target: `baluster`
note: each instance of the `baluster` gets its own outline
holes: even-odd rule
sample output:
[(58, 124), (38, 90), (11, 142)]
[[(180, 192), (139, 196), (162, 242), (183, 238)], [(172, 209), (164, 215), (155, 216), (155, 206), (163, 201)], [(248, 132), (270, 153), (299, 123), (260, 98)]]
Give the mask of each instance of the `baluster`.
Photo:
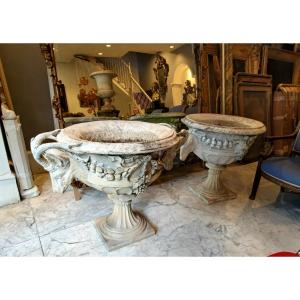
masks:
[(121, 69), (119, 64), (119, 60), (117, 58), (116, 61), (115, 60), (117, 69), (119, 80), (120, 85), (122, 82), (123, 84), (123, 79)]
[(116, 71), (115, 65), (115, 61), (114, 58), (111, 58), (111, 69), (112, 71)]
[(129, 69), (128, 69), (127, 65), (123, 64), (124, 71), (126, 79), (126, 82), (128, 89), (132, 90), (130, 89), (132, 89), (131, 84)]
[(105, 71), (108, 67), (107, 58), (104, 59), (104, 63)]
[(128, 89), (128, 85), (126, 81), (126, 76), (124, 71), (124, 67), (121, 61), (119, 59), (119, 63), (122, 75), (122, 81), (124, 82), (125, 88), (126, 89)]

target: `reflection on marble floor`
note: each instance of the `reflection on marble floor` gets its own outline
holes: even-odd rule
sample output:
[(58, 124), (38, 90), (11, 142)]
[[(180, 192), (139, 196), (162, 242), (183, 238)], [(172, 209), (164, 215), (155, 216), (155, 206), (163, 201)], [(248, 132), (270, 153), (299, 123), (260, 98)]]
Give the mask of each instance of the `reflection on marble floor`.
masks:
[(82, 192), (82, 200), (74, 201), (72, 190), (62, 194), (53, 193), (48, 175), (44, 174), (37, 176), (36, 182), (41, 190), (41, 195), (36, 198), (25, 200), (18, 204), (0, 208), (0, 256), (266, 256), (271, 253), (282, 250), (296, 252), (300, 247), (300, 205), (291, 204), (287, 199), (283, 205), (276, 208), (274, 204), (280, 188), (262, 178), (256, 201), (248, 200), (256, 165), (233, 165), (225, 170), (223, 176), (224, 180), (231, 189), (238, 193), (238, 198), (231, 201), (217, 203), (209, 206), (199, 199), (196, 191), (200, 177), (206, 176), (207, 171), (202, 169), (199, 163), (178, 168), (165, 174), (151, 186), (140, 197), (140, 201), (134, 202), (134, 208), (142, 212), (158, 230), (156, 235), (133, 244), (111, 252), (106, 250), (93, 225), (93, 221), (96, 217), (108, 214), (112, 207), (105, 194), (90, 188), (85, 188)]

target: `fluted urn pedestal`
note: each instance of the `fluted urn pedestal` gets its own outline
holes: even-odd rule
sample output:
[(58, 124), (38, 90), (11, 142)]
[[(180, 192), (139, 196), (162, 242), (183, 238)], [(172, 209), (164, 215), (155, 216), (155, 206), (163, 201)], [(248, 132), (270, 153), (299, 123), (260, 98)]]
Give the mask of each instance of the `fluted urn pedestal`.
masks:
[(228, 189), (223, 183), (221, 179), (221, 173), (225, 168), (225, 166), (213, 164), (214, 163), (206, 163), (208, 170), (208, 175), (199, 185), (198, 191), (200, 199), (209, 204), (219, 201), (230, 200), (236, 198), (236, 194)]
[[(136, 121), (106, 120), (78, 124), (59, 130), (40, 134), (31, 141), (31, 147), (34, 157), (50, 174), (53, 190), (57, 192), (64, 192), (74, 179), (78, 180), (107, 194), (108, 198), (112, 200), (113, 204), (112, 213), (106, 216), (101, 216), (95, 220), (95, 225), (109, 251), (137, 241), (154, 234), (155, 230), (141, 213), (132, 210), (132, 201), (156, 179), (164, 168), (168, 170), (172, 168), (176, 153), (186, 136), (185, 130), (178, 134), (171, 126), (160, 124), (154, 124)], [(45, 143), (46, 140), (54, 140), (54, 143)]]
[(108, 249), (115, 249), (145, 238), (155, 234), (155, 230), (149, 223), (142, 214), (137, 212), (133, 211), (131, 206), (133, 198), (129, 196), (112, 196), (112, 195), (108, 197), (113, 201), (114, 205), (112, 214), (107, 216), (101, 217), (95, 220), (95, 224), (98, 231), (101, 234), (107, 245)]
[(199, 198), (208, 204), (236, 198), (236, 194), (231, 191), (223, 184), (221, 177), (221, 173), (227, 165), (242, 159), (257, 137), (266, 131), (264, 124), (258, 121), (246, 118), (236, 116), (216, 114), (206, 114), (195, 114), (187, 115), (182, 121), (189, 129), (189, 135), (187, 140), (180, 150), (180, 158), (184, 161), (190, 152), (194, 152), (199, 158), (206, 162), (208, 169), (208, 175), (199, 185), (197, 191)]

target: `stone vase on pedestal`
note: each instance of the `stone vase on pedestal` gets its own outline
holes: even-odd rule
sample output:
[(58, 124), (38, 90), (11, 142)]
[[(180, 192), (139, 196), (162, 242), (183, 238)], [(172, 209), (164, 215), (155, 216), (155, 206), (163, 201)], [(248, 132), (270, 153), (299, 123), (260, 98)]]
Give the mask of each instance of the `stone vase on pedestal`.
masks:
[(186, 142), (180, 149), (180, 159), (185, 160), (187, 156), (190, 152), (194, 152), (199, 158), (206, 162), (208, 169), (208, 176), (201, 182), (197, 191), (201, 200), (209, 204), (220, 201), (233, 199), (237, 196), (225, 186), (221, 179), (221, 173), (227, 165), (242, 159), (257, 137), (266, 131), (264, 124), (258, 121), (246, 118), (228, 115), (212, 114), (206, 114), (195, 114), (187, 115), (182, 121), (189, 129), (189, 136)]
[(115, 93), (113, 89), (113, 83), (112, 81), (117, 75), (110, 70), (104, 70), (100, 71), (94, 72), (90, 74), (90, 77), (95, 79), (97, 86), (97, 95), (103, 100), (104, 104), (101, 108), (100, 112), (111, 112), (116, 111), (116, 109), (112, 104), (112, 100), (111, 98)]
[[(159, 176), (163, 169), (171, 170), (176, 153), (186, 136), (185, 131), (178, 133), (170, 126), (161, 124), (156, 124), (134, 121), (106, 120), (73, 125), (64, 129), (40, 134), (32, 140), (31, 146), (34, 157), (50, 174), (53, 190), (57, 192), (64, 192), (71, 182), (75, 179), (106, 193), (113, 203), (113, 210), (110, 215), (101, 217), (95, 220), (95, 225), (109, 250), (115, 249), (139, 240), (154, 234), (155, 230), (141, 214), (132, 210), (132, 201), (149, 185)], [(55, 141), (52, 143), (43, 143), (49, 139)]]

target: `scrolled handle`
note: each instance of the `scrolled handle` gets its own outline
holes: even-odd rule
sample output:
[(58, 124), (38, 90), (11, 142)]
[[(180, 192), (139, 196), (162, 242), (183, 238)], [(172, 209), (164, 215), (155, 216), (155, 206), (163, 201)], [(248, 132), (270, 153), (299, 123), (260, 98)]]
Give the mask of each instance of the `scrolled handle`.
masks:
[(189, 135), (189, 134), (188, 130), (184, 129), (183, 129), (175, 135), (178, 135), (176, 136), (180, 138), (181, 144), (183, 144), (187, 139)]
[(180, 148), (180, 160), (184, 160), (183, 161), (187, 158), (188, 154), (194, 151), (196, 144), (196, 143), (195, 139), (193, 135), (187, 131), (186, 132), (187, 136), (186, 137)]
[[(57, 142), (57, 137), (61, 130), (62, 129), (57, 129), (55, 130), (39, 134), (34, 138), (31, 139), (31, 143), (30, 144), (32, 153), (35, 160), (40, 164), (47, 170), (50, 170), (54, 164), (50, 164), (48, 160), (44, 157), (50, 149), (54, 149), (61, 150), (61, 151), (71, 153), (71, 149), (76, 146), (78, 146), (82, 143), (74, 144), (72, 145), (59, 142)], [(52, 140), (56, 142), (45, 143), (46, 140)]]

